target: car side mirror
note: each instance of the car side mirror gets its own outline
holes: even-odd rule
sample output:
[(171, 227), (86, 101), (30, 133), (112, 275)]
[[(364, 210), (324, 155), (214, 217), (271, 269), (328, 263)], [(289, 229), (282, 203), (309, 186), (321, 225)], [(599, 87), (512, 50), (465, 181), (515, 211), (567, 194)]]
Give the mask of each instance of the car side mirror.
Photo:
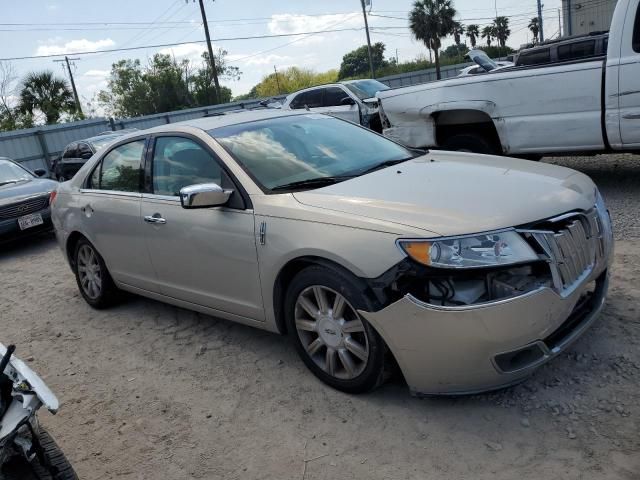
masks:
[(87, 160), (90, 159), (93, 155), (93, 153), (91, 152), (83, 152), (82, 154), (81, 152), (80, 158)]
[(187, 186), (180, 189), (180, 199), (182, 207), (186, 209), (207, 208), (221, 206), (227, 203), (234, 190), (222, 189), (217, 183), (207, 183), (205, 184), (200, 184)]
[(35, 169), (33, 173), (38, 177), (42, 177), (46, 175), (47, 174), (47, 170), (43, 169), (39, 168), (41, 169)]
[(340, 102), (341, 105), (346, 105), (348, 106), (355, 105), (356, 102), (351, 98), (351, 97), (347, 96), (343, 98), (342, 98)]

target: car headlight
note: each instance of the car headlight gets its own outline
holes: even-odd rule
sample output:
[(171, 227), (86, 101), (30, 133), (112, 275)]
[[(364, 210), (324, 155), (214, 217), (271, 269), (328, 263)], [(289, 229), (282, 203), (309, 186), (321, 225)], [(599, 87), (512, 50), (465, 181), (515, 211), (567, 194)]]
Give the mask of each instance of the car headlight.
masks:
[(481, 234), (428, 240), (416, 239), (404, 239), (398, 240), (398, 245), (412, 259), (427, 266), (441, 268), (458, 268), (462, 269), (498, 266), (534, 261), (538, 259), (537, 254), (521, 236), (513, 230)]

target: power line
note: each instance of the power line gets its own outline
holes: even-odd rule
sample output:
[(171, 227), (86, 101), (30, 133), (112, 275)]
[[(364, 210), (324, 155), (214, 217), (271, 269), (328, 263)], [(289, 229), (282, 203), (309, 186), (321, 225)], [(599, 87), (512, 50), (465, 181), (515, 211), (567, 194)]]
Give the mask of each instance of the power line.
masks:
[[(178, 42), (161, 44), (140, 46), (89, 51), (73, 52), (65, 52), (57, 54), (38, 55), (15, 57), (0, 58), (0, 61), (10, 61), (57, 57), (71, 54), (76, 55), (104, 54), (114, 52), (138, 50), (152, 48), (160, 48), (205, 42), (205, 40), (196, 40), (187, 42)], [(213, 42), (234, 41), (260, 39), (277, 38), (319, 34), (349, 31), (361, 31), (365, 27), (348, 27), (350, 28), (331, 29), (308, 32), (302, 32), (282, 34), (262, 35), (239, 37), (216, 38), (211, 41)], [(404, 29), (407, 27), (374, 27), (377, 29)]]

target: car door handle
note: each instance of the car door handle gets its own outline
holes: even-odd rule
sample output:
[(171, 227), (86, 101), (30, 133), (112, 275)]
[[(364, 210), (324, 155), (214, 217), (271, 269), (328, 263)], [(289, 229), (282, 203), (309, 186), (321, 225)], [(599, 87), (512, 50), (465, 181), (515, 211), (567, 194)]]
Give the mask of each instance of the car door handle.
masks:
[(635, 119), (640, 120), (640, 113), (628, 113), (630, 114), (625, 114), (621, 117), (624, 119)]
[(155, 214), (152, 216), (145, 216), (144, 219), (145, 222), (155, 224), (166, 224), (166, 219), (162, 218), (159, 214)]

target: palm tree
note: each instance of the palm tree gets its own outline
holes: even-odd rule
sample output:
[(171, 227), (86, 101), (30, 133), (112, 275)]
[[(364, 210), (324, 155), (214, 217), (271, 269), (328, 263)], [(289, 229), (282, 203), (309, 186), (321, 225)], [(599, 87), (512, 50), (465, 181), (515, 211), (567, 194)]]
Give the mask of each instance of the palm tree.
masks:
[(409, 15), (410, 28), (415, 38), (422, 41), (426, 45), (429, 50), (433, 50), (435, 59), (437, 79), (441, 79), (439, 55), (439, 50), (441, 46), (441, 40), (447, 36), (453, 33), (454, 21), (453, 19), (456, 14), (455, 8), (453, 8), (451, 0), (416, 0), (413, 5), (413, 8)]
[(453, 24), (452, 33), (454, 37), (454, 40), (456, 45), (460, 45), (461, 43), (461, 37), (464, 35), (465, 31), (465, 27), (459, 22), (454, 20)]
[(468, 25), (466, 28), (466, 35), (470, 40), (470, 41), (472, 48), (475, 48), (477, 39), (478, 38), (480, 37), (479, 26), (475, 24), (471, 24), (473, 25)]
[(539, 29), (539, 21), (538, 17), (533, 17), (530, 21), (528, 25), (528, 29), (530, 30), (533, 36), (533, 44), (538, 43)]
[(482, 38), (486, 39), (487, 44), (487, 48), (491, 46), (491, 42), (495, 35), (494, 27), (490, 25), (483, 27), (482, 34)]
[(51, 124), (57, 123), (62, 113), (67, 112), (71, 113), (75, 111), (75, 105), (74, 98), (65, 80), (55, 77), (52, 71), (44, 71), (40, 72), (33, 72), (29, 74), (24, 78), (20, 92), (19, 109), (22, 113), (28, 113), (33, 115), (36, 110), (40, 111), (45, 115), (46, 123)]
[(500, 47), (505, 47), (507, 40), (511, 33), (509, 26), (509, 17), (499, 16), (493, 20), (494, 35), (499, 43)]

